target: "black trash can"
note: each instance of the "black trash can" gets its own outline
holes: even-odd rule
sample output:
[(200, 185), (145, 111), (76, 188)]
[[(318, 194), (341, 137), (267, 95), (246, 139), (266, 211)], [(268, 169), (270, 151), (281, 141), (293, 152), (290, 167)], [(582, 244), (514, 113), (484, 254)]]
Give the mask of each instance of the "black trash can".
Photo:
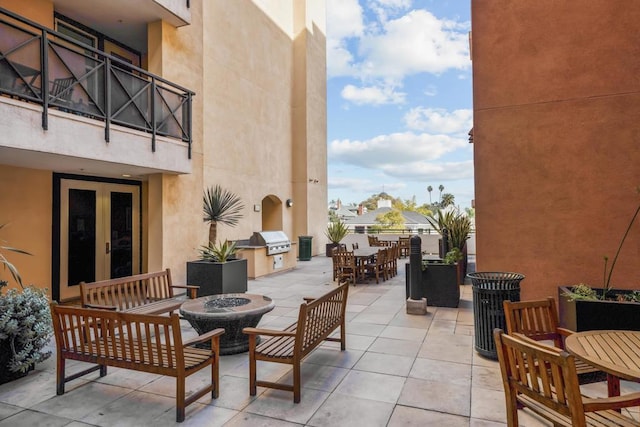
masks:
[(298, 257), (300, 261), (307, 261), (311, 260), (312, 252), (312, 236), (299, 236), (299, 252)]
[(493, 336), (493, 329), (498, 328), (506, 330), (505, 316), (503, 306), (503, 300), (520, 301), (520, 282), (526, 277), (522, 274), (510, 272), (476, 272), (467, 274), (472, 283), (474, 316), (475, 342), (475, 349), (482, 356), (497, 360), (497, 353)]

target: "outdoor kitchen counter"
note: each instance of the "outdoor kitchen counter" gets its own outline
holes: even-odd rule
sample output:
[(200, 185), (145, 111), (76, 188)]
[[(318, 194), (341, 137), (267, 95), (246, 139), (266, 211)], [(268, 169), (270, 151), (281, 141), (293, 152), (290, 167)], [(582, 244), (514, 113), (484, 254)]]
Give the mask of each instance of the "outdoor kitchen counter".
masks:
[[(238, 257), (247, 259), (247, 268), (248, 278), (252, 279), (274, 273), (290, 270), (296, 267), (298, 251), (297, 242), (291, 241), (291, 249), (287, 252), (275, 255), (267, 255), (267, 246), (238, 245), (239, 250)], [(281, 260), (283, 264), (275, 264)]]

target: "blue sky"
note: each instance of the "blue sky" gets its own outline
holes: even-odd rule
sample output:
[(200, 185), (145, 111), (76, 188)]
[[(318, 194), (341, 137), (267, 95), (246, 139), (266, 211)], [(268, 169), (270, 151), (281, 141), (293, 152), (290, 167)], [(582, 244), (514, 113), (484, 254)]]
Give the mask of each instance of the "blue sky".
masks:
[(329, 201), (339, 199), (344, 203), (356, 203), (382, 191), (403, 199), (416, 198), (418, 204), (429, 202), (428, 185), (433, 186), (432, 201), (438, 201), (440, 184), (445, 186), (444, 192), (453, 194), (457, 205), (462, 208), (469, 207), (473, 198), (473, 147), (468, 142), (468, 132), (472, 126), (472, 92), (471, 63), (469, 54), (470, 0), (327, 0), (327, 62), (328, 190)]

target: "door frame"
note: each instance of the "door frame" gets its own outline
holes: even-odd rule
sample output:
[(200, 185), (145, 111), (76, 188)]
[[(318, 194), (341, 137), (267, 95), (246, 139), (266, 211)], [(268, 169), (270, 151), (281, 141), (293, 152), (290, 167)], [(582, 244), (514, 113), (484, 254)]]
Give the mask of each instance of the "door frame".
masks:
[(138, 263), (142, 269), (142, 258), (144, 244), (142, 237), (142, 220), (143, 216), (142, 189), (142, 182), (133, 180), (77, 175), (71, 174), (53, 173), (52, 188), (53, 201), (52, 206), (52, 237), (51, 284), (52, 299), (56, 301), (60, 301), (60, 291), (61, 255), (60, 251), (61, 237), (61, 229), (60, 225), (61, 215), (61, 181), (66, 180), (85, 181), (110, 184), (121, 184), (139, 187), (138, 191), (139, 197), (138, 201), (140, 208), (138, 229), (139, 247), (138, 251), (132, 255), (138, 257)]

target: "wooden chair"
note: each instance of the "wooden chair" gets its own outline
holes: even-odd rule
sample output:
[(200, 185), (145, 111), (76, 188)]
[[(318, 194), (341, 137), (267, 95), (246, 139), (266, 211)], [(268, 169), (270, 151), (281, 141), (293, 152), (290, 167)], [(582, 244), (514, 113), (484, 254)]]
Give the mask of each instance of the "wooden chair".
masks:
[(379, 249), (374, 260), (365, 264), (364, 266), (365, 274), (376, 277), (376, 283), (379, 283), (380, 276), (382, 275), (383, 281), (388, 279), (386, 267), (386, 261), (387, 249)]
[[(574, 332), (567, 329), (559, 327), (558, 316), (554, 298), (548, 296), (546, 299), (514, 302), (507, 300), (503, 301), (507, 332), (509, 334), (520, 333), (536, 341), (553, 341), (554, 346), (560, 349), (564, 349), (564, 338)], [(576, 367), (581, 384), (603, 381), (606, 379), (606, 374), (595, 367), (579, 359), (576, 359)]]
[(359, 249), (359, 245), (356, 241), (355, 243), (352, 243), (352, 249)]
[(399, 256), (403, 258), (409, 256), (410, 250), (410, 237), (406, 236), (407, 237), (400, 236), (398, 242), (398, 247), (399, 245), (400, 252)]
[(73, 107), (72, 96), (74, 90), (73, 85), (76, 81), (74, 77), (69, 77), (67, 78), (58, 78), (53, 80), (49, 96), (50, 94), (50, 98), (49, 102), (62, 107)]
[(350, 283), (356, 284), (358, 277), (358, 267), (353, 252), (341, 251), (336, 251), (335, 255), (336, 269), (336, 279), (339, 284)]
[(581, 395), (575, 364), (575, 357), (558, 348), (544, 345), (521, 334), (507, 335), (500, 329), (494, 329), (494, 336), (501, 371), (506, 402), (507, 424), (511, 427), (518, 427), (518, 408), (532, 412), (550, 421), (555, 426), (579, 427), (592, 426), (639, 426), (637, 421), (617, 411), (622, 408), (640, 406), (640, 393), (636, 392), (622, 397), (594, 399)]

